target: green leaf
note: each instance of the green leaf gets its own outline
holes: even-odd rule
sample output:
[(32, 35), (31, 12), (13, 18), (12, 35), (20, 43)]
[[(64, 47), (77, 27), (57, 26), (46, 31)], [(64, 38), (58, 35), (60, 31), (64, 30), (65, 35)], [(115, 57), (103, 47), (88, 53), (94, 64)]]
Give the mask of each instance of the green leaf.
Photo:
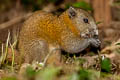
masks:
[(118, 45), (120, 45), (120, 43), (115, 44)]
[(89, 72), (87, 70), (81, 69), (79, 72), (79, 80), (89, 80)]
[(50, 67), (48, 68), (44, 68), (46, 69), (42, 70), (39, 72), (37, 77), (36, 80), (41, 80), (39, 79), (44, 80), (54, 80), (54, 79), (57, 75), (61, 68)]
[(85, 10), (89, 10), (92, 11), (93, 10), (90, 4), (84, 1), (80, 1), (80, 2), (73, 3), (72, 6), (77, 8), (81, 8)]
[(101, 70), (104, 72), (110, 72), (111, 68), (111, 64), (110, 59), (106, 58), (105, 59), (101, 61)]
[(26, 76), (31, 77), (33, 77), (36, 73), (34, 69), (30, 66), (29, 65), (26, 69)]
[(77, 76), (80, 76), (76, 73), (73, 74), (73, 75), (69, 77), (69, 80), (79, 80), (79, 77)]
[(72, 4), (68, 3), (65, 5), (65, 10), (69, 8), (71, 5)]
[(97, 25), (103, 22), (99, 21), (95, 23), (97, 24)]
[(98, 80), (96, 79), (100, 78), (100, 71), (89, 70), (83, 69), (81, 69), (77, 72), (79, 73), (74, 73), (71, 75), (69, 80)]

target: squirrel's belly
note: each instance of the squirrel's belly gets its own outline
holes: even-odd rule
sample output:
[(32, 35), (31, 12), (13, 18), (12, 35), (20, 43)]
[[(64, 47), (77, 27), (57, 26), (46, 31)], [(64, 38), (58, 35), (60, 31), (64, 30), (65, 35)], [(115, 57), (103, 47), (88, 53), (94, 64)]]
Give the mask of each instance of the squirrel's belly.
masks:
[(89, 41), (86, 39), (82, 39), (84, 40), (74, 40), (76, 41), (72, 40), (74, 41), (71, 40), (67, 41), (63, 47), (61, 48), (64, 49), (66, 52), (71, 53), (77, 53), (82, 51), (90, 45)]

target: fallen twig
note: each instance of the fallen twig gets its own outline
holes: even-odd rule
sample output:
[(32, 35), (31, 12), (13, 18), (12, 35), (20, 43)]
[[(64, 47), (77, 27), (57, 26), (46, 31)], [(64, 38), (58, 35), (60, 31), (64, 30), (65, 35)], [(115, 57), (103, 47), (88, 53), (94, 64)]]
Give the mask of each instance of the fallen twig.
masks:
[(7, 28), (11, 26), (24, 20), (29, 17), (32, 13), (30, 13), (26, 14), (27, 15), (17, 17), (7, 22), (0, 24), (0, 30), (3, 29)]

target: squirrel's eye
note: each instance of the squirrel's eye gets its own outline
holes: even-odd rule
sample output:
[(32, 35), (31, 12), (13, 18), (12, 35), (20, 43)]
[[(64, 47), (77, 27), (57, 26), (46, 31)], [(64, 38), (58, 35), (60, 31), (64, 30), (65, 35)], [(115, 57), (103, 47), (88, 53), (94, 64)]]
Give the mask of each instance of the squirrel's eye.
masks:
[(85, 18), (82, 20), (86, 23), (88, 23), (88, 19), (86, 18)]

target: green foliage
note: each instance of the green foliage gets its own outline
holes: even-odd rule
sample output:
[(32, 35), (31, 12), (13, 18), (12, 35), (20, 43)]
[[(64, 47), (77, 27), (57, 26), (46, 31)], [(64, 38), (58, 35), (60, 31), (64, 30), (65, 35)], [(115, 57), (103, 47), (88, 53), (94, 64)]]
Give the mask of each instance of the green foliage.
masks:
[(69, 77), (71, 78), (68, 80), (98, 80), (96, 79), (100, 77), (100, 72), (95, 71), (91, 70), (80, 69), (78, 72), (78, 73), (71, 74), (73, 75)]
[(47, 68), (46, 68), (42, 70), (39, 72), (36, 80), (42, 79), (40, 80), (54, 80), (54, 79), (59, 72), (61, 68), (49, 67)]
[(120, 5), (120, 1), (116, 2), (113, 3), (114, 6), (118, 5), (119, 6)]
[(4, 78), (0, 79), (1, 80), (17, 80), (16, 77), (2, 77)]
[(45, 1), (43, 0), (37, 0), (36, 4), (37, 3), (39, 5), (40, 5)]
[(66, 4), (65, 10), (66, 9), (67, 9), (71, 6), (72, 6), (76, 8), (81, 8), (88, 11), (92, 11), (93, 9), (91, 5), (83, 0), (81, 0), (81, 1), (73, 3), (70, 3)]
[(71, 75), (69, 80), (79, 80), (78, 76), (80, 76), (76, 73), (75, 72), (72, 76)]
[(8, 52), (8, 47), (10, 40), (9, 42), (10, 38), (10, 33), (9, 31), (8, 36), (5, 47), (5, 51), (4, 52), (3, 45), (2, 46), (2, 55), (0, 57), (0, 67), (3, 65), (7, 64), (6, 61), (7, 56)]
[(59, 0), (47, 0), (50, 2), (54, 3), (58, 1)]
[(72, 4), (71, 3), (67, 3), (65, 6), (65, 9), (68, 9)]
[(87, 70), (81, 69), (79, 72), (79, 80), (90, 80), (90, 74)]
[(118, 45), (120, 45), (120, 43), (115, 44)]
[(95, 23), (97, 24), (97, 25), (102, 23), (103, 22), (99, 21)]
[(36, 71), (30, 66), (29, 65), (26, 69), (26, 76), (28, 77), (32, 77), (36, 75)]
[(76, 61), (79, 65), (81, 65), (85, 63), (87, 61), (85, 59), (81, 58), (77, 58)]
[[(11, 44), (10, 39), (10, 33), (9, 31), (7, 40), (5, 46), (5, 48), (3, 44), (2, 45), (1, 51), (0, 62), (0, 67), (7, 68), (11, 67), (11, 71), (14, 71), (14, 62), (15, 64), (14, 60), (15, 56), (14, 48), (17, 43), (17, 39), (13, 44)], [(9, 62), (7, 56), (8, 56), (8, 52), (9, 46), (10, 44), (10, 48), (12, 52), (12, 62)], [(4, 52), (4, 50), (5, 50), (5, 51)], [(10, 54), (10, 53), (9, 52), (9, 54)], [(10, 65), (11, 65), (11, 66), (10, 67)]]
[(111, 70), (111, 64), (110, 59), (106, 58), (105, 59), (101, 61), (101, 70), (104, 72), (110, 72)]
[(21, 3), (26, 7), (24, 8), (29, 8), (29, 7), (33, 9), (33, 11), (40, 9), (44, 2), (44, 0), (35, 0), (37, 1), (33, 0), (21, 0)]
[(89, 10), (92, 11), (93, 10), (90, 4), (86, 2), (83, 0), (79, 2), (77, 2), (72, 4), (72, 6), (77, 8), (81, 8), (85, 10)]

